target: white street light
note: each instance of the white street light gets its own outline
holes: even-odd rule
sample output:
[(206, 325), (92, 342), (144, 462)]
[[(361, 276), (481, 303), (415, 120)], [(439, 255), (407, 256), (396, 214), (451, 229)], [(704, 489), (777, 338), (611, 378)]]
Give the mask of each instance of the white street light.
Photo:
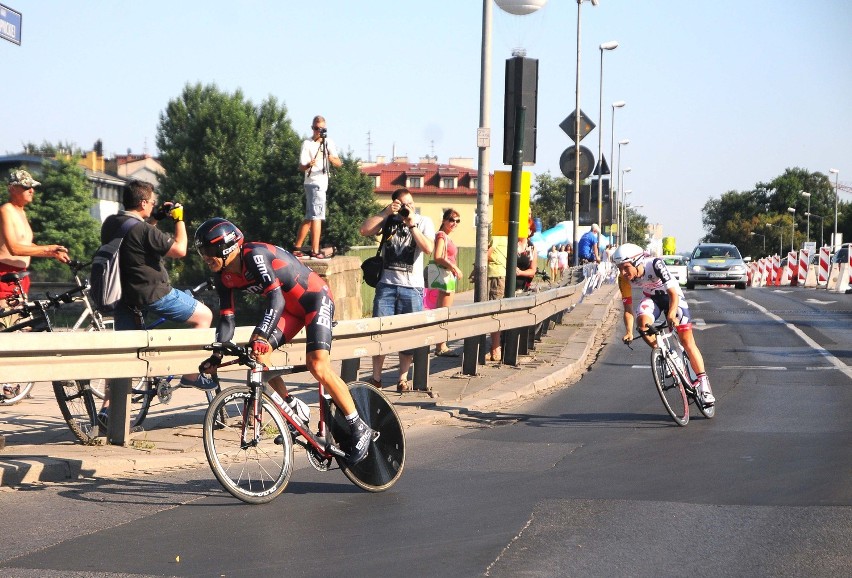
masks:
[[(574, 266), (579, 265), (579, 252), (577, 248), (579, 233), (580, 180), (580, 152), (579, 148), (581, 139), (580, 82), (581, 60), (581, 6), (585, 0), (577, 0), (576, 66), (575, 89), (575, 141), (576, 152), (575, 156), (574, 179), (573, 228)], [(593, 6), (597, 6), (600, 0), (591, 0)]]
[(753, 232), (749, 232), (750, 236), (758, 236), (762, 237), (763, 241), (763, 253), (765, 256), (766, 252), (766, 235), (756, 233), (752, 231)]
[(788, 207), (787, 211), (793, 214), (791, 229), (791, 252), (795, 251), (794, 250), (795, 224), (795, 217), (796, 209), (792, 207)]
[[(618, 228), (618, 223), (621, 212), (620, 207), (621, 199), (617, 197), (618, 189), (616, 180), (617, 174), (613, 175), (612, 169), (616, 167), (613, 165), (610, 171), (610, 183), (613, 212), (611, 217), (616, 223), (616, 228), (619, 241), (622, 237), (621, 232)], [(615, 159), (614, 147), (615, 147), (614, 131), (615, 121), (615, 109), (624, 107), (627, 103), (622, 100), (612, 103), (611, 140), (611, 149), (610, 162), (614, 163)]]
[(800, 194), (808, 199), (808, 207), (806, 212), (807, 220), (807, 224), (806, 241), (808, 242), (810, 241), (809, 236), (809, 225), (810, 205), (810, 201), (811, 193), (803, 191), (799, 191)]
[[(837, 243), (838, 227), (838, 195), (839, 197), (838, 184), (839, 170), (834, 168), (830, 168), (829, 172), (835, 175), (835, 200), (834, 223), (834, 233), (832, 241), (832, 248), (839, 243)], [(837, 249), (832, 249), (835, 251)]]
[(824, 216), (818, 215), (809, 212), (805, 214), (809, 217), (812, 216), (820, 219), (820, 247), (824, 246)]
[[(623, 174), (620, 169), (621, 147), (626, 145), (630, 143), (630, 139), (623, 139), (618, 142), (618, 152), (617, 171), (619, 178), (617, 189), (619, 192), (619, 200), (622, 208), (619, 212), (620, 215), (623, 215), (623, 199), (620, 192), (623, 188), (622, 181)], [(618, 225), (619, 232), (623, 225), (623, 219), (620, 219)], [(621, 238), (621, 234), (619, 233), (619, 239), (620, 243), (624, 241)]]
[[(600, 51), (600, 77), (599, 100), (599, 121), (598, 134), (599, 138), (598, 157), (598, 217), (597, 221), (601, 228), (603, 223), (602, 214), (602, 174), (603, 166), (602, 147), (603, 121), (602, 117), (603, 113), (603, 55), (605, 50), (611, 51), (618, 47), (618, 41), (610, 41), (601, 44), (599, 47)], [(598, 237), (598, 247), (601, 247), (601, 232), (599, 228)], [(612, 200), (612, 190), (610, 196)]]

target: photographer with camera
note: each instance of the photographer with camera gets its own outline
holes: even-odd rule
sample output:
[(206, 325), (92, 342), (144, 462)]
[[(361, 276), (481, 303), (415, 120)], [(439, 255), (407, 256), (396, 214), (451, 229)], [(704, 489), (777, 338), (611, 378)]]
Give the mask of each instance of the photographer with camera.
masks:
[(336, 167), (342, 166), (335, 144), (327, 135), (326, 120), (318, 115), (312, 120), (312, 138), (303, 141), (299, 161), (299, 170), (305, 173), (304, 185), (306, 200), (305, 218), (300, 226), (293, 252), (296, 257), (304, 257), (301, 248), (309, 232), (311, 236), (311, 257), (315, 259), (324, 259), (325, 255), (320, 252), (321, 226), (326, 216), (326, 197), (329, 181), (329, 165)]
[[(362, 236), (374, 236), (380, 233), (387, 238), (382, 249), (383, 271), (375, 290), (373, 317), (379, 317), (421, 311), (423, 307), (424, 283), (423, 255), (432, 253), (434, 248), (435, 228), (431, 219), (416, 213), (412, 195), (407, 188), (399, 188), (392, 195), (392, 202), (378, 214), (367, 218), (359, 229)], [(397, 392), (411, 391), (406, 377), (414, 357), (411, 352), (400, 352), (399, 378), (397, 385)], [(381, 381), (384, 355), (373, 356), (372, 377), (366, 381), (377, 387), (381, 387)]]
[[(194, 328), (209, 328), (214, 316), (209, 308), (186, 292), (175, 289), (171, 286), (163, 258), (182, 258), (187, 254), (188, 240), (182, 207), (179, 203), (166, 202), (158, 206), (158, 199), (152, 184), (137, 179), (126, 184), (123, 193), (124, 210), (107, 218), (102, 225), (100, 241), (104, 244), (117, 237), (125, 230), (119, 252), (119, 263), (122, 297), (114, 313), (114, 327), (115, 331), (142, 329), (149, 313), (179, 323), (184, 323)], [(215, 389), (216, 383), (198, 373), (181, 377), (181, 384), (206, 390)], [(169, 218), (174, 221), (175, 235), (167, 234), (156, 227), (157, 222)], [(108, 390), (104, 405), (98, 416), (101, 426), (106, 426), (110, 396)], [(129, 220), (133, 225), (126, 225)]]

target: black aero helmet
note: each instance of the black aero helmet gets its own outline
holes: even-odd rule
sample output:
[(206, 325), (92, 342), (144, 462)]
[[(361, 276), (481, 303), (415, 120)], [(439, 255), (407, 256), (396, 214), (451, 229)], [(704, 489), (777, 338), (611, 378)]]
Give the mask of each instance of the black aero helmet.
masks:
[(226, 219), (216, 217), (208, 220), (201, 224), (195, 232), (194, 241), (196, 249), (203, 256), (224, 258), (242, 245), (244, 237), (239, 228)]

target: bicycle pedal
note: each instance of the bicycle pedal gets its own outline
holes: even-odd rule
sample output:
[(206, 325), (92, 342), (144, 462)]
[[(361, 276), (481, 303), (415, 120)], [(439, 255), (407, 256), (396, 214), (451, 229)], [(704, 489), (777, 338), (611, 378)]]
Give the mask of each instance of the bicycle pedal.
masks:
[(275, 445), (283, 445), (283, 438), (281, 434), (280, 434), (276, 436), (273, 441)]

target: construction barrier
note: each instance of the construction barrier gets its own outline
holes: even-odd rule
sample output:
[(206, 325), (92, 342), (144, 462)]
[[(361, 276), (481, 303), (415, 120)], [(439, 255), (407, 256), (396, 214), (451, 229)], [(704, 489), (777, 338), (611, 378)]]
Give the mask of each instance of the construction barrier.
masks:
[(772, 284), (775, 286), (779, 286), (782, 281), (783, 273), (781, 265), (781, 256), (777, 254), (771, 257), (772, 263), (771, 265), (773, 278), (772, 279)]
[(817, 281), (820, 286), (828, 284), (828, 276), (830, 264), (830, 247), (826, 246), (820, 247), (819, 266), (818, 279)]
[(797, 284), (798, 276), (798, 262), (797, 253), (793, 251), (788, 253), (788, 260), (787, 267), (785, 272), (789, 281), (789, 283), (783, 280), (782, 284), (787, 285), (795, 286)]

